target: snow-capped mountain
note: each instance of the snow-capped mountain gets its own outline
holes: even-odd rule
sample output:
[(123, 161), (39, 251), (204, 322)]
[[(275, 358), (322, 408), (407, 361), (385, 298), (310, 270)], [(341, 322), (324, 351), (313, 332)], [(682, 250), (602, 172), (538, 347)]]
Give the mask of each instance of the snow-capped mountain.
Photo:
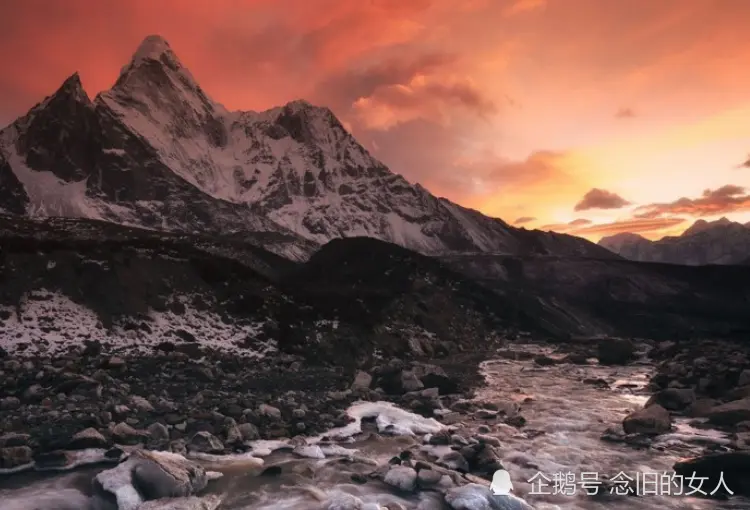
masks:
[(368, 236), (390, 241), (427, 254), (453, 252), (550, 253), (558, 255), (609, 256), (606, 251), (582, 239), (557, 234), (523, 231), (433, 195), (418, 184), (414, 186), (367, 153), (329, 109), (298, 100), (263, 112), (230, 112), (207, 96), (164, 39), (153, 35), (144, 40), (111, 89), (90, 100), (75, 73), (60, 89), (0, 133), (0, 155), (7, 164), (0, 167), (0, 182), (16, 183), (0, 192), (1, 206), (8, 212), (93, 218), (157, 229), (213, 233), (238, 232), (273, 232), (275, 245), (268, 248), (294, 258), (305, 258), (317, 245), (339, 237)]
[(623, 233), (603, 238), (599, 241), (600, 245), (628, 259), (649, 262), (663, 262), (688, 265), (723, 264), (740, 264), (750, 256), (750, 224), (743, 224), (724, 218), (714, 221), (698, 220), (689, 228), (679, 236), (670, 236), (657, 241), (651, 241), (637, 234)]

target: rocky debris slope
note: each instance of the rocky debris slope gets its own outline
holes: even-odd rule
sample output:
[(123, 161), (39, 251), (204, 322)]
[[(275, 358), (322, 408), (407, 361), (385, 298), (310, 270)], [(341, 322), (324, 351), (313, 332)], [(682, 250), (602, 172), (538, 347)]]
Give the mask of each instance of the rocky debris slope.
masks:
[(637, 234), (624, 233), (602, 238), (598, 244), (627, 259), (648, 262), (659, 262), (688, 265), (725, 264), (740, 264), (747, 259), (750, 252), (750, 226), (722, 218), (712, 222), (698, 220), (692, 226), (679, 236), (670, 236), (654, 242)]
[(342, 239), (323, 248), (308, 264), (298, 265), (247, 244), (187, 236), (161, 236), (157, 233), (117, 227), (103, 223), (75, 221), (79, 230), (69, 231), (70, 221), (48, 223), (43, 230), (22, 222), (2, 222), (0, 317), (3, 323), (2, 344), (8, 351), (53, 352), (93, 342), (100, 344), (105, 352), (149, 351), (162, 342), (199, 344), (259, 358), (278, 351), (302, 354), (308, 358), (352, 367), (374, 356), (407, 356), (440, 355), (482, 348), (514, 325), (504, 317), (504, 301), (480, 286), (447, 269), (433, 259), (372, 239)]
[[(252, 237), (270, 250), (301, 261), (318, 245), (339, 237), (370, 236), (429, 254), (471, 251), (514, 253), (545, 253), (604, 257), (615, 257), (609, 251), (583, 239), (552, 233), (516, 229), (504, 222), (437, 197), (418, 184), (411, 184), (374, 158), (346, 129), (329, 109), (298, 100), (263, 112), (230, 112), (207, 96), (166, 41), (155, 35), (145, 39), (121, 73), (113, 87), (90, 100), (75, 73), (56, 91), (0, 133), (0, 208), (16, 214), (91, 218), (170, 231), (212, 234), (249, 231), (274, 233), (270, 238)], [(298, 241), (278, 246), (273, 242), (278, 236)]]
[(663, 264), (648, 264), (629, 261), (555, 257), (517, 257), (483, 254), (450, 255), (440, 259), (448, 265), (482, 283), (508, 299), (512, 307), (505, 312), (510, 316), (531, 317), (551, 335), (560, 338), (601, 335), (668, 340), (675, 338), (727, 338), (746, 339), (750, 333), (750, 319), (746, 304), (750, 298), (750, 270), (745, 266), (713, 266), (691, 267)]

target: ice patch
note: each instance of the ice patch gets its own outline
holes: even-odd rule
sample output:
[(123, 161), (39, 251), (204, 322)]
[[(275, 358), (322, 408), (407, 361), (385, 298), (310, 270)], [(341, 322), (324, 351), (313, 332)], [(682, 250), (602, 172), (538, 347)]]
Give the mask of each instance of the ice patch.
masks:
[(132, 472), (133, 468), (132, 461), (127, 461), (114, 468), (98, 474), (95, 479), (101, 486), (105, 490), (115, 496), (119, 510), (136, 510), (143, 500), (133, 484)]
[(379, 432), (395, 435), (412, 435), (435, 433), (443, 429), (444, 425), (432, 418), (426, 418), (399, 408), (388, 402), (380, 402), (360, 402), (353, 405), (347, 410), (347, 414), (355, 420), (346, 426), (335, 428), (319, 436), (317, 440), (327, 437), (341, 439), (349, 438), (362, 432), (362, 419), (375, 418)]

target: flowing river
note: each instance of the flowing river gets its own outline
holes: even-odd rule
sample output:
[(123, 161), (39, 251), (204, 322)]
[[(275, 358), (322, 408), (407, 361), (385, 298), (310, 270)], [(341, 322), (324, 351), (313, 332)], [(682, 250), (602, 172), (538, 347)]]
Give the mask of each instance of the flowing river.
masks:
[[(526, 424), (520, 429), (475, 418), (465, 420), (469, 430), (478, 430), (483, 424), (500, 442), (499, 451), (513, 482), (513, 492), (539, 510), (658, 509), (731, 509), (750, 508), (750, 501), (741, 497), (721, 501), (676, 495), (693, 490), (686, 484), (673, 483), (667, 487), (658, 485), (671, 470), (675, 461), (701, 453), (707, 444), (726, 445), (730, 439), (718, 431), (700, 427), (700, 423), (679, 417), (672, 433), (661, 436), (649, 447), (641, 448), (600, 440), (602, 433), (609, 427), (617, 426), (628, 413), (644, 404), (649, 395), (643, 389), (653, 368), (646, 361), (625, 367), (583, 366), (564, 364), (541, 367), (531, 362), (503, 358), (486, 361), (482, 366), (488, 385), (478, 391), (475, 399), (485, 402), (510, 400), (518, 402)], [(335, 494), (348, 493), (385, 508), (426, 509), (448, 508), (441, 505), (442, 496), (434, 491), (400, 496), (382, 482), (366, 478), (368, 474), (408, 447), (436, 449), (423, 445), (421, 436), (388, 436), (376, 434), (358, 434), (355, 438), (332, 445), (308, 449), (308, 457), (274, 449), (275, 443), (267, 442), (268, 452), (261, 466), (256, 457), (205, 458), (201, 460), (211, 470), (222, 472), (224, 476), (210, 484), (208, 492), (221, 497), (220, 509), (241, 510), (326, 508), (323, 501)], [(64, 499), (65, 489), (88, 490), (93, 475), (105, 468), (91, 467), (54, 475), (23, 473), (0, 480), (1, 509), (32, 508), (12, 503), (46, 494), (57, 494)], [(633, 495), (616, 497), (613, 483), (619, 476), (643, 481)], [(420, 418), (397, 412), (387, 418), (398, 428), (420, 429)], [(534, 345), (516, 345), (515, 350), (555, 355), (549, 349)], [(595, 378), (608, 381), (609, 388), (590, 384)], [(361, 425), (364, 431), (375, 430), (375, 425), (366, 422)], [(705, 485), (700, 489), (710, 493), (715, 488)], [(608, 477), (609, 485), (598, 485)]]

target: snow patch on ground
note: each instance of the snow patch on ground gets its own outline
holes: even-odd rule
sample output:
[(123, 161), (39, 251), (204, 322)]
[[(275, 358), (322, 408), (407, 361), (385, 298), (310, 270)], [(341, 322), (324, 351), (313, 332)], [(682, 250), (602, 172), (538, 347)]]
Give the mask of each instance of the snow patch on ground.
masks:
[[(275, 341), (255, 339), (262, 329), (263, 323), (225, 323), (218, 314), (207, 311), (200, 311), (185, 305), (184, 313), (150, 311), (148, 319), (141, 322), (149, 329), (125, 329), (123, 324), (117, 323), (108, 331), (93, 311), (62, 294), (41, 289), (28, 294), (22, 298), (18, 307), (0, 306), (0, 346), (10, 352), (33, 354), (44, 352), (56, 353), (80, 346), (87, 341), (98, 341), (110, 352), (140, 353), (147, 354), (160, 342), (169, 341), (176, 344), (189, 343), (184, 338), (194, 338), (196, 343), (202, 346), (240, 354), (245, 357), (262, 358), (277, 351)], [(189, 302), (189, 296), (180, 296), (179, 301)]]

